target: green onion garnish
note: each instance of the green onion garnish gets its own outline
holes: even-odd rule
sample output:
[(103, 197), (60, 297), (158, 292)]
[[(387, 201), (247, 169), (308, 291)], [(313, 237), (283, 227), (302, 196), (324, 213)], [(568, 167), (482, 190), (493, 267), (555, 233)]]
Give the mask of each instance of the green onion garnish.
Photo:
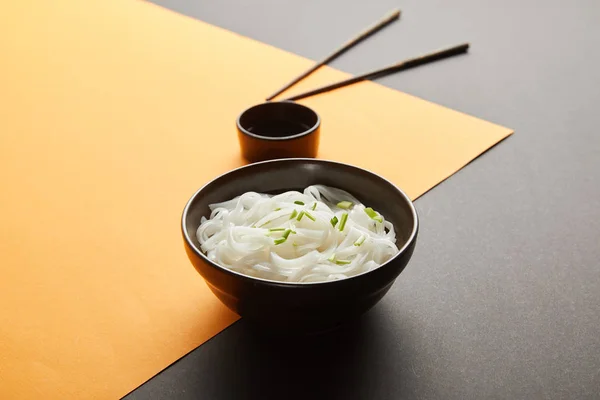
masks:
[(336, 260), (335, 257), (335, 253), (333, 253), (327, 260), (338, 265), (346, 265), (351, 263), (351, 261), (345, 260)]
[(316, 221), (315, 217), (311, 215), (308, 211), (306, 211), (303, 213), (307, 216), (306, 217), (313, 221)]
[(304, 205), (305, 203), (301, 201), (294, 201), (294, 204), (300, 205)]
[(300, 221), (305, 214), (305, 211), (302, 211), (298, 214), (297, 221)]
[(348, 214), (347, 213), (343, 213), (341, 217), (340, 225), (339, 226), (339, 230), (342, 231), (344, 230), (348, 216)]
[(366, 240), (366, 236), (362, 235), (354, 244), (354, 246), (361, 246), (364, 242)]
[(330, 221), (333, 227), (335, 227), (338, 222), (338, 219), (335, 215)]
[(270, 232), (285, 231), (285, 228), (270, 228), (269, 231)]
[(282, 208), (278, 208), (274, 209), (274, 211), (280, 211), (281, 209)]
[(290, 219), (294, 219), (297, 215), (298, 214), (297, 210), (294, 209), (294, 210), (291, 215), (290, 218)]
[(345, 260), (335, 260), (335, 264), (340, 265), (346, 265), (351, 263), (351, 261)]
[(315, 202), (312, 208), (313, 212), (315, 209), (316, 211), (317, 203)]
[(286, 229), (281, 238), (274, 240), (274, 242), (277, 246), (278, 245), (285, 242), (290, 234), (296, 232), (294, 232), (290, 229)]
[(376, 221), (381, 223), (383, 222), (383, 218), (379, 215), (378, 215), (376, 211), (369, 207), (368, 207), (364, 209), (365, 213), (372, 219)]
[(337, 207), (344, 209), (350, 209), (352, 207), (353, 203), (349, 201), (342, 201), (338, 203), (337, 202)]

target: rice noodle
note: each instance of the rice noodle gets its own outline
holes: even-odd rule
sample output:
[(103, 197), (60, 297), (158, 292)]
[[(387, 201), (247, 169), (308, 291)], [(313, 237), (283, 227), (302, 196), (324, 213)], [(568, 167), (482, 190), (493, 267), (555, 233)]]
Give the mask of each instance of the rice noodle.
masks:
[(246, 275), (284, 282), (317, 282), (343, 279), (375, 269), (398, 253), (394, 228), (382, 215), (360, 203), (354, 196), (342, 190), (321, 185), (308, 186), (303, 192), (290, 191), (274, 196), (249, 192), (230, 200), (210, 205), (211, 212), (208, 219), (203, 217), (196, 234), (202, 250), (210, 260), (224, 267)]

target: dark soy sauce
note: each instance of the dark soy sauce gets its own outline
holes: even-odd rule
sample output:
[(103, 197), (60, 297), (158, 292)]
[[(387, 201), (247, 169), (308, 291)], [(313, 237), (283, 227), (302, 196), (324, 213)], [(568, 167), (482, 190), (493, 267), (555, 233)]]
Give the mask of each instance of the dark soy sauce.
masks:
[(271, 137), (283, 137), (296, 135), (305, 132), (310, 129), (309, 125), (296, 121), (282, 120), (270, 119), (272, 120), (257, 121), (247, 128), (248, 131), (256, 135)]

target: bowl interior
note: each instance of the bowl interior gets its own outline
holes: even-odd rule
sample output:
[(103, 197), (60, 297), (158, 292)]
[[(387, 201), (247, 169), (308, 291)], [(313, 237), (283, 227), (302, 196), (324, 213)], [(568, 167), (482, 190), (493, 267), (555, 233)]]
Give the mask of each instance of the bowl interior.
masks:
[(196, 237), (196, 231), (203, 216), (208, 217), (210, 213), (209, 204), (228, 200), (249, 191), (274, 194), (292, 190), (301, 190), (313, 184), (321, 184), (346, 190), (367, 206), (371, 207), (383, 214), (394, 226), (397, 238), (397, 245), (399, 249), (416, 233), (417, 221), (416, 211), (408, 197), (394, 185), (378, 175), (350, 165), (315, 159), (282, 159), (252, 164), (232, 171), (213, 180), (197, 192), (190, 201), (183, 214), (183, 227), (189, 240), (198, 252), (200, 247)]
[(257, 138), (265, 140), (283, 140), (303, 136), (315, 131), (320, 122), (319, 116), (311, 109), (301, 104), (290, 102), (267, 102), (252, 107), (244, 111), (239, 117), (237, 121), (238, 128), (245, 134)]

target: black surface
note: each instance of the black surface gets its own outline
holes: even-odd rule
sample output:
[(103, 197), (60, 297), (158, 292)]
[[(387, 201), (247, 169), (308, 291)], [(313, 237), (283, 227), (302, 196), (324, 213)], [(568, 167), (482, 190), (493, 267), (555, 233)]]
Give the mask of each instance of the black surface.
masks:
[(516, 129), (516, 134), (415, 202), (421, 218), (419, 242), (413, 258), (386, 297), (345, 335), (315, 343), (293, 341), (269, 347), (254, 339), (243, 322), (237, 323), (132, 393), (127, 399), (248, 399), (322, 397), (337, 399), (463, 399), (467, 398), (530, 399), (599, 399), (600, 375), (600, 43), (600, 1), (569, 1), (410, 0), (399, 3), (389, 0), (373, 2), (340, 0), (320, 1), (219, 0), (210, 2), (165, 0), (162, 5), (313, 59), (319, 59), (360, 28), (395, 6), (403, 9), (402, 19), (338, 59), (333, 66), (356, 74), (431, 49), (466, 41), (471, 41), (470, 55), (389, 76), (378, 82), (435, 102)]

